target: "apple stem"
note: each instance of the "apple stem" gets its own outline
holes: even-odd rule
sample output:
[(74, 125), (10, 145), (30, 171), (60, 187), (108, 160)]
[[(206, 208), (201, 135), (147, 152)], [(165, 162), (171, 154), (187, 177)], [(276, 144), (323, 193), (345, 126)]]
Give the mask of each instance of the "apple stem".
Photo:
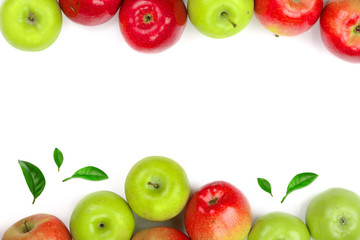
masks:
[(354, 33), (356, 34), (360, 34), (360, 24), (358, 25), (354, 28)]
[(236, 25), (230, 18), (228, 14), (229, 13), (223, 12), (222, 11), (221, 16), (222, 16), (226, 18), (233, 26), (235, 29), (237, 27), (237, 23)]
[(218, 202), (218, 198), (214, 198), (209, 201), (209, 205), (213, 205), (217, 203)]
[(143, 18), (143, 19), (145, 23), (151, 23), (153, 20), (153, 16), (150, 14), (146, 14)]
[(23, 223), (25, 227), (25, 231), (26, 233), (30, 231), (27, 225), (27, 222), (25, 218), (23, 221)]
[(36, 19), (35, 14), (31, 12), (28, 17), (28, 21), (27, 22), (32, 25), (35, 25)]
[(159, 185), (155, 183), (149, 182), (146, 184), (153, 186), (155, 188), (159, 188)]
[(105, 226), (105, 224), (103, 223), (101, 223), (97, 226), (101, 229), (103, 229)]

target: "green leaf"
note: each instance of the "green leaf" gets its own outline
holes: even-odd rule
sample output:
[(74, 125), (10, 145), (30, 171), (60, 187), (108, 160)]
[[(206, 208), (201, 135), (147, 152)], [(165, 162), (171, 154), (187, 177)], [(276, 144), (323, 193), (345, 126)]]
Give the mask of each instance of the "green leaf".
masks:
[(63, 182), (73, 178), (81, 178), (87, 180), (94, 181), (98, 181), (108, 179), (108, 177), (105, 172), (104, 172), (98, 168), (92, 166), (88, 166), (80, 169), (74, 173), (71, 177), (64, 179)]
[(257, 178), (258, 185), (266, 192), (270, 194), (272, 196), (273, 196), (272, 193), (271, 185), (266, 179), (262, 178)]
[(56, 147), (53, 153), (54, 160), (55, 162), (58, 167), (58, 171), (59, 171), (64, 159), (63, 156), (62, 152), (57, 148)]
[(32, 204), (34, 204), (37, 197), (39, 197), (43, 190), (44, 190), (46, 183), (45, 178), (43, 174), (39, 168), (32, 164), (28, 162), (20, 160), (18, 160), (18, 162), (21, 168), (28, 187), (34, 198)]
[(281, 203), (283, 203), (285, 199), (290, 193), (294, 191), (305, 187), (311, 184), (318, 176), (317, 174), (309, 172), (305, 172), (297, 175), (291, 180), (287, 188), (287, 190), (286, 194), (282, 200)]

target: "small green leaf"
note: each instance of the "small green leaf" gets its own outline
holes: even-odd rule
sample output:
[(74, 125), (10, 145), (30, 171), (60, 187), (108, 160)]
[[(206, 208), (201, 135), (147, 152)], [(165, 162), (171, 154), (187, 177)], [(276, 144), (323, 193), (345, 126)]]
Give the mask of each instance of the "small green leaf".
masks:
[(94, 181), (98, 181), (108, 179), (108, 177), (105, 172), (104, 172), (98, 168), (92, 166), (88, 166), (80, 169), (74, 173), (71, 177), (64, 179), (63, 182), (73, 178), (81, 178), (87, 180)]
[(32, 204), (34, 204), (36, 199), (42, 192), (45, 187), (46, 183), (45, 178), (43, 174), (39, 168), (29, 162), (18, 160), (18, 162), (21, 168), (28, 187), (34, 198)]
[(63, 156), (62, 152), (57, 148), (56, 147), (53, 153), (54, 160), (55, 162), (58, 167), (58, 171), (59, 171), (64, 159)]
[(317, 174), (309, 172), (305, 172), (297, 175), (291, 180), (287, 188), (287, 190), (286, 194), (282, 200), (281, 203), (283, 203), (285, 199), (290, 193), (294, 191), (305, 187), (311, 184), (318, 176)]
[(266, 192), (270, 194), (272, 196), (273, 196), (272, 193), (271, 185), (266, 179), (262, 178), (257, 178), (258, 185)]

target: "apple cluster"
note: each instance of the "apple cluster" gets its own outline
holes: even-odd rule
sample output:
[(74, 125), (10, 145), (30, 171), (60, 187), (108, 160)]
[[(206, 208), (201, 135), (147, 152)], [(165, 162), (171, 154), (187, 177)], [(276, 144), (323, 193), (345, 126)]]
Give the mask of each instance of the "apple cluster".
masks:
[(197, 30), (208, 37), (217, 38), (225, 38), (237, 34), (247, 26), (254, 14), (263, 26), (278, 36), (296, 36), (307, 31), (320, 19), (321, 38), (327, 49), (335, 55), (347, 61), (360, 63), (360, 0), (332, 0), (324, 5), (323, 0), (187, 0), (187, 8), (182, 0), (26, 0), (4, 0), (0, 10), (0, 30), (7, 41), (16, 48), (29, 51), (39, 51), (47, 48), (56, 40), (61, 30), (62, 22), (62, 12), (72, 21), (83, 25), (92, 26), (105, 23), (118, 13), (120, 31), (128, 45), (137, 51), (151, 53), (164, 51), (175, 44), (182, 36), (188, 18)]
[[(169, 158), (158, 156), (151, 156), (138, 161), (130, 170), (125, 181), (125, 190), (126, 200), (116, 193), (107, 190), (93, 192), (83, 197), (75, 206), (70, 218), (69, 228), (57, 217), (47, 214), (36, 214), (20, 220), (8, 228), (1, 240), (86, 240), (90, 239), (113, 240), (242, 240), (272, 240), (276, 239), (287, 240), (352, 240), (360, 240), (360, 197), (355, 193), (349, 190), (341, 188), (331, 188), (315, 196), (308, 205), (305, 216), (305, 224), (299, 217), (283, 212), (271, 212), (260, 217), (253, 223), (251, 206), (246, 196), (236, 186), (224, 181), (216, 181), (206, 184), (191, 194), (189, 180), (184, 169), (175, 161)], [(184, 210), (183, 220), (187, 234), (178, 229), (162, 226), (144, 229), (134, 233), (135, 225), (134, 213), (145, 220), (161, 222), (171, 219), (179, 215)]]

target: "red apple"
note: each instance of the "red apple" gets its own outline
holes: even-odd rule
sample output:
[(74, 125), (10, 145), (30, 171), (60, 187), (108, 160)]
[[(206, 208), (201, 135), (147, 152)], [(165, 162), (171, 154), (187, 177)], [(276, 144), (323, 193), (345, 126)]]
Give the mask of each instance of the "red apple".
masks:
[(178, 230), (170, 227), (166, 227), (164, 226), (162, 227), (156, 227), (145, 229), (136, 233), (132, 238), (132, 240), (190, 240), (190, 238), (185, 235), (185, 234)]
[(71, 240), (72, 238), (67, 228), (61, 220), (56, 217), (52, 215), (46, 214), (35, 214), (22, 219), (15, 223), (7, 229), (2, 238), (2, 240), (64, 240)]
[(143, 52), (161, 52), (175, 44), (180, 39), (185, 27), (187, 19), (187, 14), (185, 6), (182, 0), (124, 0), (120, 9), (119, 18), (120, 29), (124, 38), (129, 45), (136, 50)]
[(325, 7), (320, 18), (320, 25), (321, 37), (324, 44), (329, 51), (338, 57), (349, 62), (360, 63), (360, 0), (335, 0), (328, 3)]
[(293, 36), (298, 35), (305, 32), (311, 28), (316, 22), (319, 18), (323, 7), (323, 0), (254, 0), (254, 9), (255, 15), (262, 25), (267, 29), (278, 35), (289, 36)]
[(193, 194), (186, 207), (185, 214), (185, 227), (189, 236), (193, 240), (242, 240), (246, 238), (250, 230), (252, 222), (252, 215), (249, 203), (245, 195), (238, 189), (229, 183), (222, 181), (217, 181), (205, 185)]
[(75, 22), (83, 25), (92, 26), (101, 24), (106, 22), (112, 18), (117, 12), (121, 4), (121, 0), (59, 0), (60, 7), (66, 16), (71, 20)]

